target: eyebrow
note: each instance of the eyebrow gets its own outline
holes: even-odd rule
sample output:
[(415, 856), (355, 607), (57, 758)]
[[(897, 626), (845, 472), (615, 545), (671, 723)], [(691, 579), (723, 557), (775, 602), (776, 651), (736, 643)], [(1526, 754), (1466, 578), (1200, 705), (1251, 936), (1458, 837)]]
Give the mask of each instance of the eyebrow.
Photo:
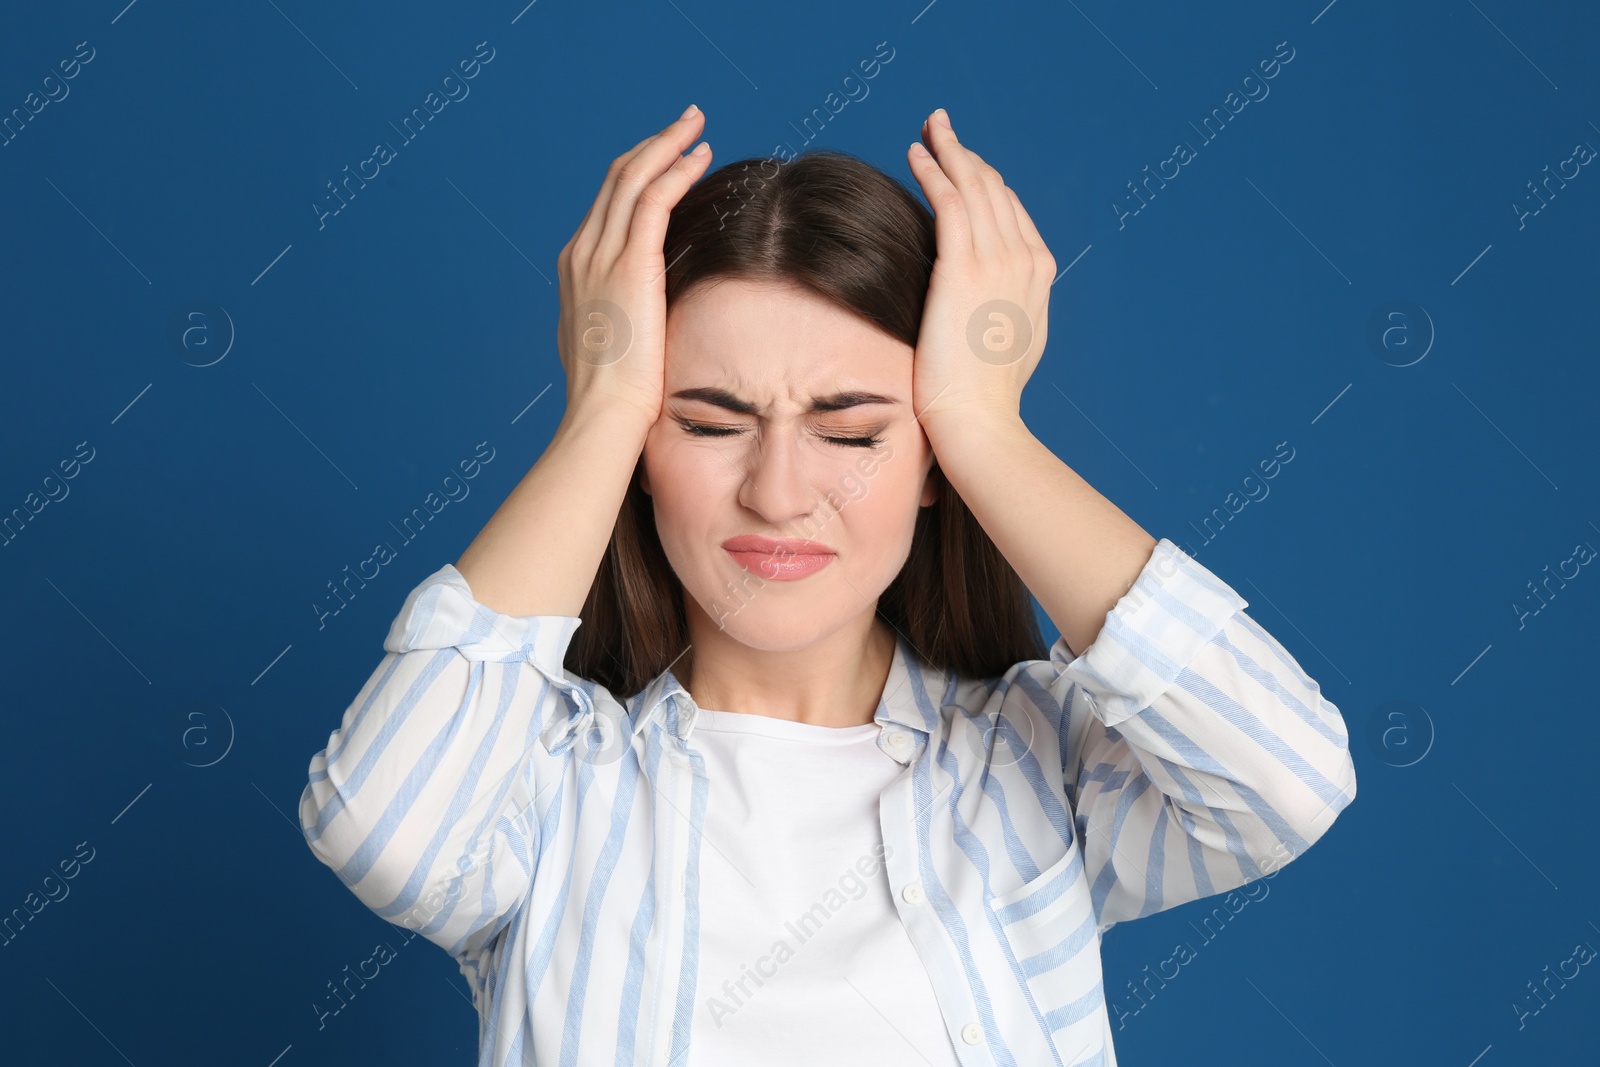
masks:
[[(866, 405), (897, 405), (899, 401), (883, 395), (865, 391), (853, 390), (812, 398), (807, 412), (812, 414), (838, 411)], [(679, 391), (672, 394), (675, 399), (702, 401), (739, 414), (758, 414), (760, 410), (754, 403), (745, 400), (724, 389), (716, 387), (697, 387)]]

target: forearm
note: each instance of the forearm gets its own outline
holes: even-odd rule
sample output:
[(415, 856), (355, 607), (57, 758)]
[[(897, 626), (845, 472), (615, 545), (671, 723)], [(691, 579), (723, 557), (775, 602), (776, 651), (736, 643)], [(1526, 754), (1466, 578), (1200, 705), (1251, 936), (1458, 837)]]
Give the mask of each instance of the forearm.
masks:
[(608, 545), (649, 426), (626, 409), (580, 403), (569, 407), (545, 452), (504, 501), (455, 564), (471, 589), (473, 598), (493, 610), (512, 616), (553, 615), (578, 617)]
[(1107, 614), (1131, 586), (1155, 548), (1157, 540), (1071, 469), (1034, 436), (1021, 419), (945, 419), (924, 426), (944, 475), (1062, 633), (1074, 653), (1081, 654), (1095, 640)]

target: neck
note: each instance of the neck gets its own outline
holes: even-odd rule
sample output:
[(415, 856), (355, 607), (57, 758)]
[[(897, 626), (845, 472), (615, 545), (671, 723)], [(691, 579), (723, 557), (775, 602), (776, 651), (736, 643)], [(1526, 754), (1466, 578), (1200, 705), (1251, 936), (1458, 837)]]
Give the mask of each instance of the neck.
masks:
[(894, 630), (873, 612), (808, 646), (796, 649), (770, 650), (747, 646), (706, 619), (698, 634), (694, 620), (690, 625), (692, 644), (682, 663), (679, 679), (698, 707), (766, 716), (834, 728), (872, 723), (897, 649)]

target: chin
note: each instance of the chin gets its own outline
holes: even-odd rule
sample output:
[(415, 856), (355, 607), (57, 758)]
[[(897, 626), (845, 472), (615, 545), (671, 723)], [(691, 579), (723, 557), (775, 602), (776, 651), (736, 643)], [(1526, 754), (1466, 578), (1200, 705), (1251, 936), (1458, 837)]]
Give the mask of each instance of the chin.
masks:
[(811, 620), (802, 620), (791, 617), (783, 619), (764, 619), (753, 617), (754, 608), (749, 608), (737, 615), (724, 619), (722, 631), (741, 644), (753, 649), (774, 653), (794, 651), (810, 647), (823, 638), (834, 627)]
[(747, 647), (768, 652), (788, 652), (810, 647), (837, 628), (845, 620), (831, 618), (823, 619), (798, 611), (769, 596), (764, 604), (759, 592), (756, 597), (738, 609), (706, 611), (710, 622), (729, 637)]

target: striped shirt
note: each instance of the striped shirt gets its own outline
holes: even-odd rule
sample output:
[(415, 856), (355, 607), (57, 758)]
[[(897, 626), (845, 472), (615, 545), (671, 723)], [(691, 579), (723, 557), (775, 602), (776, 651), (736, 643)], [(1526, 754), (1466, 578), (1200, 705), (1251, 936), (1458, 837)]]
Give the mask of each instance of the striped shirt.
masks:
[[(1357, 791), (1344, 719), (1288, 652), (1244, 611), (1245, 599), (1164, 537), (1090, 647), (1076, 656), (1058, 639), (1046, 660), (1021, 661), (996, 678), (963, 678), (928, 666), (901, 636), (875, 716), (879, 747), (903, 768), (879, 797), (884, 879), (936, 999), (950, 1044), (963, 1067), (1116, 1064), (1101, 968), (1100, 936), (1114, 924), (1236, 888), (1273, 872), (1317, 840)], [(579, 617), (501, 615), (475, 600), (461, 574), (448, 563), (411, 591), (384, 642), (386, 654), (311, 764), (299, 814), (310, 849), (377, 915), (435, 942), (456, 957), (480, 1015), (479, 1065), (692, 1067), (701, 923), (716, 923), (717, 903), (699, 894), (709, 778), (693, 737), (697, 706), (669, 669), (625, 700), (562, 666)], [(817, 1020), (796, 1020), (796, 1043)]]

